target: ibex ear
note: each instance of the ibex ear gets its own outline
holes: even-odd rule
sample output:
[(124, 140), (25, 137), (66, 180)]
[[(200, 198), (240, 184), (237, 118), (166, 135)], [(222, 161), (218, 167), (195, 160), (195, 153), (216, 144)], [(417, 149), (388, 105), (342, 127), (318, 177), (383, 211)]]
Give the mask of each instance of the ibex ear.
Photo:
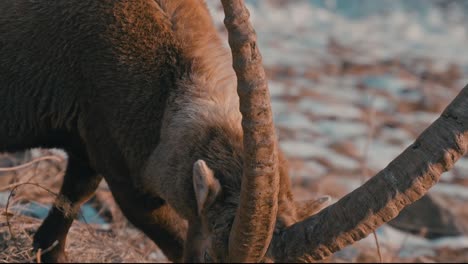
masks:
[(302, 201), (297, 201), (295, 202), (298, 221), (301, 221), (308, 217), (313, 215), (325, 207), (330, 202), (331, 198), (330, 196), (326, 195), (327, 196), (322, 196), (317, 199)]
[(198, 210), (199, 215), (201, 215), (201, 212), (214, 202), (215, 199), (221, 188), (218, 180), (214, 176), (213, 172), (207, 165), (203, 160), (199, 160), (194, 163), (193, 170), (193, 183), (195, 195), (197, 200)]

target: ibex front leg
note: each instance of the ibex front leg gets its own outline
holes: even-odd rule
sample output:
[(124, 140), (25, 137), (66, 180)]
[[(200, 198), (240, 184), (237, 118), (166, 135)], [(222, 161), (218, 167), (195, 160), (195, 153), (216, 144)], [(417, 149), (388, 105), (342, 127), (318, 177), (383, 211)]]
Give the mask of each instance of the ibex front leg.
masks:
[(124, 214), (131, 223), (142, 231), (157, 244), (157, 245), (172, 262), (181, 262), (183, 257), (185, 239), (187, 231), (187, 223), (163, 200), (158, 197), (154, 197), (143, 193), (140, 189), (133, 186), (131, 181), (127, 181), (118, 182), (114, 181), (110, 178), (106, 178), (115, 199)]
[(103, 177), (97, 175), (90, 167), (87, 162), (84, 162), (72, 154), (69, 153), (68, 163), (66, 173), (64, 177), (64, 181), (61, 188), (60, 195), (57, 199), (48, 216), (44, 221), (34, 236), (34, 248), (43, 250), (53, 246), (54, 242), (58, 240), (58, 244), (53, 247), (52, 250), (42, 256), (42, 262), (66, 262), (67, 260), (64, 250), (67, 235), (70, 227), (79, 210), (81, 204), (85, 202), (95, 191)]

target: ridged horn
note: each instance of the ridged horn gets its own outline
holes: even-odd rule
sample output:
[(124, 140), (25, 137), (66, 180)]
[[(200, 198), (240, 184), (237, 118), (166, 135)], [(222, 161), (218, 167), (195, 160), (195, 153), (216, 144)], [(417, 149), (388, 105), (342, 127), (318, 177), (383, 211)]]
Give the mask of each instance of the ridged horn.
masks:
[(271, 240), (277, 214), (279, 182), (277, 146), (277, 141), (274, 128), (269, 93), (266, 76), (262, 64), (262, 59), (256, 41), (256, 35), (249, 19), (249, 13), (242, 0), (221, 0), (225, 14), (224, 22), (228, 32), (228, 38), (232, 53), (233, 65), (237, 78), (237, 89), (240, 101), (240, 111), (242, 115), (243, 140), (244, 148), (244, 163), (240, 202), (230, 234), (229, 245), (229, 254), (228, 261), (233, 262), (259, 262), (265, 254)]

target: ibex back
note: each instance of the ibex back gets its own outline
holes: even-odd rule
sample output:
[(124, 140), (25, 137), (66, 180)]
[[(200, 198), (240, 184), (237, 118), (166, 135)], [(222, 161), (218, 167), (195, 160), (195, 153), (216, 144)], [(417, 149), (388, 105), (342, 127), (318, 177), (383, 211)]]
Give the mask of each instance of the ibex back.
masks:
[[(108, 183), (115, 199), (130, 222), (147, 234), (163, 251), (171, 261), (225, 260), (229, 235), (239, 202), (243, 164), (243, 135), (236, 79), (229, 50), (224, 48), (203, 1), (167, 0), (112, 1), (108, 0), (57, 1), (5, 0), (0, 2), (0, 151), (13, 152), (35, 147), (64, 149), (68, 155), (68, 163), (60, 196), (34, 237), (34, 248), (49, 248), (56, 240), (60, 243), (42, 258), (46, 261), (66, 261), (64, 252), (66, 235), (79, 208), (94, 192), (103, 176)], [(302, 204), (297, 211), (292, 197), (284, 159), (280, 156), (281, 181), (277, 227), (288, 226), (315, 210), (318, 203)]]

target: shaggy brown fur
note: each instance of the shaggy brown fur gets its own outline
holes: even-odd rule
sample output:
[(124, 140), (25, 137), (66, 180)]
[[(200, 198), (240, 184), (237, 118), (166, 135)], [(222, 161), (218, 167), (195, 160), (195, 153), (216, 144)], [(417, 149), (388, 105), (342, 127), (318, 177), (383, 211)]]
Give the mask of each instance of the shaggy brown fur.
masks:
[[(122, 1), (105, 0), (53, 1), (4, 0), (0, 2), (0, 151), (12, 152), (34, 147), (63, 148), (69, 156), (68, 166), (61, 194), (70, 203), (67, 207), (74, 211), (93, 194), (103, 175), (110, 187), (117, 202), (130, 221), (152, 238), (172, 261), (181, 261), (185, 242), (187, 260), (199, 260), (205, 249), (193, 250), (197, 242), (211, 237), (210, 256), (222, 261), (230, 228), (238, 203), (242, 170), (242, 134), (236, 89), (236, 80), (229, 51), (225, 49), (214, 27), (205, 4), (196, 0), (150, 0)], [(74, 218), (61, 210), (63, 204), (53, 208), (34, 238), (36, 248), (48, 248), (56, 239), (60, 245), (46, 255), (44, 261), (64, 261), (65, 238)], [(198, 212), (192, 176), (192, 165), (199, 159), (204, 160), (220, 183), (221, 191), (202, 217)], [(281, 170), (282, 185), (278, 226), (294, 224), (296, 217), (285, 164)]]

